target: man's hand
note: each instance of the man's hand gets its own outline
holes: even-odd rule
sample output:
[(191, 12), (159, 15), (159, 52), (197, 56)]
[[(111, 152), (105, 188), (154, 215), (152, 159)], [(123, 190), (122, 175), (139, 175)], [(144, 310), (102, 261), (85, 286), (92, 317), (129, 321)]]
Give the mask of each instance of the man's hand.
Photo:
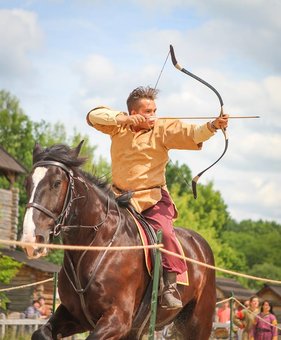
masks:
[(221, 117), (216, 118), (213, 122), (212, 120), (211, 126), (214, 127), (216, 128), (214, 129), (226, 129), (228, 126), (228, 119), (229, 115), (227, 114), (225, 114)]
[(150, 115), (147, 115), (147, 118), (145, 115), (137, 114), (130, 115), (126, 115), (120, 114), (122, 115), (118, 115), (116, 118), (117, 123), (123, 126), (137, 126), (148, 121), (149, 121), (149, 119)]

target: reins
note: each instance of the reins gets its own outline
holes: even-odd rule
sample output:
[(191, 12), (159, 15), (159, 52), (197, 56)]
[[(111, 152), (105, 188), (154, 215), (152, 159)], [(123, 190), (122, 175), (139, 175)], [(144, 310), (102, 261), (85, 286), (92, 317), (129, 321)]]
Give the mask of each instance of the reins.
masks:
[[(56, 224), (51, 232), (54, 236), (59, 236), (61, 232), (65, 232), (70, 229), (79, 228), (86, 228), (93, 229), (95, 233), (93, 238), (89, 245), (91, 247), (101, 226), (105, 223), (109, 216), (110, 208), (110, 197), (107, 197), (107, 207), (105, 217), (100, 222), (93, 226), (75, 225), (66, 225), (64, 224), (69, 214), (73, 202), (78, 199), (85, 198), (85, 196), (81, 196), (75, 197), (75, 192), (74, 179), (77, 179), (84, 183), (88, 191), (88, 187), (85, 181), (79, 177), (74, 177), (73, 171), (64, 164), (60, 162), (47, 160), (45, 161), (40, 161), (34, 164), (33, 169), (40, 166), (46, 166), (50, 165), (59, 167), (65, 171), (69, 180), (66, 194), (64, 198), (63, 207), (61, 213), (57, 216), (49, 210), (36, 202), (31, 202), (26, 205), (27, 208), (34, 208), (44, 213), (53, 219)], [(117, 203), (115, 201), (115, 207), (118, 214), (118, 223), (115, 231), (105, 250), (100, 252), (97, 257), (97, 264), (88, 281), (84, 289), (82, 286), (80, 276), (80, 270), (82, 261), (88, 250), (84, 250), (80, 256), (76, 266), (74, 265), (69, 253), (69, 251), (64, 251), (69, 264), (73, 278), (71, 278), (64, 264), (62, 265), (65, 274), (74, 290), (79, 296), (82, 309), (85, 316), (90, 325), (94, 328), (96, 326), (91, 317), (88, 309), (86, 305), (84, 295), (94, 280), (96, 273), (109, 249), (115, 240), (121, 225), (121, 220), (120, 211)]]

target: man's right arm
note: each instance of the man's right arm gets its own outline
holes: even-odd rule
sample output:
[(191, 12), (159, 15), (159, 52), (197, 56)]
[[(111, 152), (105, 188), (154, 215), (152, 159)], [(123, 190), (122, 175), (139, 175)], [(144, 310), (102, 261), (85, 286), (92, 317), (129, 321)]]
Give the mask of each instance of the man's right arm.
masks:
[(97, 127), (97, 125), (110, 126), (136, 126), (141, 123), (146, 121), (145, 117), (139, 114), (129, 115), (124, 112), (112, 110), (107, 107), (97, 107), (90, 111), (87, 115), (87, 123), (91, 126)]
[(126, 117), (126, 114), (123, 112), (112, 110), (110, 108), (106, 107), (99, 107), (92, 109), (87, 115), (86, 120), (87, 118), (87, 123), (91, 126), (93, 126), (97, 124), (102, 125), (115, 125), (115, 126), (120, 124), (117, 119), (118, 116)]

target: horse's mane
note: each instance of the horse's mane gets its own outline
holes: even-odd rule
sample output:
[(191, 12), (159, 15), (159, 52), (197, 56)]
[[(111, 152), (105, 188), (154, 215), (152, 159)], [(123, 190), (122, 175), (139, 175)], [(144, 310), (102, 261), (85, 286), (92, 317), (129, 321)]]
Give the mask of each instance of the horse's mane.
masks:
[(86, 162), (87, 158), (85, 157), (78, 157), (74, 149), (72, 149), (68, 146), (63, 144), (57, 144), (52, 146), (51, 146), (44, 149), (40, 149), (40, 151), (33, 155), (33, 164), (34, 164), (40, 161), (56, 161), (62, 163), (68, 167), (73, 169), (74, 168), (91, 182), (106, 192), (110, 194), (110, 188), (108, 180), (99, 178), (95, 176), (80, 169), (80, 166)]

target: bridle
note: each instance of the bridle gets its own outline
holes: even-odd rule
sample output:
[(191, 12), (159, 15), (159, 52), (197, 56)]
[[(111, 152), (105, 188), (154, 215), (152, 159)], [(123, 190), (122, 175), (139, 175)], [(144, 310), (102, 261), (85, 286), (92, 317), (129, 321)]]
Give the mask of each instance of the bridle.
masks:
[(49, 165), (59, 167), (64, 170), (67, 175), (68, 179), (68, 183), (67, 190), (64, 200), (63, 206), (61, 212), (58, 216), (43, 206), (35, 202), (29, 202), (26, 206), (26, 208), (34, 208), (44, 213), (55, 221), (55, 226), (53, 230), (54, 236), (58, 235), (60, 231), (60, 226), (62, 226), (69, 213), (73, 201), (74, 201), (73, 197), (74, 191), (74, 182), (73, 171), (64, 164), (57, 161), (46, 160), (44, 161), (40, 161), (34, 164), (33, 169), (42, 166), (47, 166)]
[[(62, 229), (77, 228), (89, 228), (97, 232), (102, 225), (106, 222), (110, 212), (110, 198), (107, 199), (107, 208), (105, 216), (100, 222), (92, 226), (72, 225), (64, 225), (65, 221), (69, 214), (73, 201), (81, 198), (85, 198), (85, 196), (81, 196), (75, 197), (74, 179), (77, 179), (84, 183), (87, 189), (88, 189), (87, 185), (83, 179), (79, 177), (74, 177), (73, 171), (61, 162), (48, 160), (43, 160), (34, 164), (33, 169), (34, 169), (40, 166), (46, 166), (50, 165), (59, 167), (65, 171), (68, 177), (68, 185), (61, 213), (57, 216), (52, 212), (50, 210), (35, 202), (31, 202), (26, 205), (27, 208), (34, 208), (44, 213), (55, 221), (55, 226), (52, 232), (54, 236), (58, 236)], [(79, 296), (82, 309), (87, 320), (92, 327), (96, 327), (87, 308), (84, 295), (91, 285), (102, 262), (109, 249), (112, 245), (116, 238), (121, 225), (120, 211), (116, 202), (115, 202), (118, 218), (116, 229), (111, 239), (108, 243), (105, 250), (99, 252), (97, 259), (97, 263), (85, 287), (83, 287), (79, 276), (82, 260), (87, 252), (89, 250), (84, 250), (80, 256), (76, 269), (68, 251), (65, 251), (66, 257), (68, 261), (73, 278), (72, 280), (64, 264), (62, 267), (70, 283), (74, 290)], [(93, 238), (89, 245), (92, 246), (96, 233), (95, 233)]]

